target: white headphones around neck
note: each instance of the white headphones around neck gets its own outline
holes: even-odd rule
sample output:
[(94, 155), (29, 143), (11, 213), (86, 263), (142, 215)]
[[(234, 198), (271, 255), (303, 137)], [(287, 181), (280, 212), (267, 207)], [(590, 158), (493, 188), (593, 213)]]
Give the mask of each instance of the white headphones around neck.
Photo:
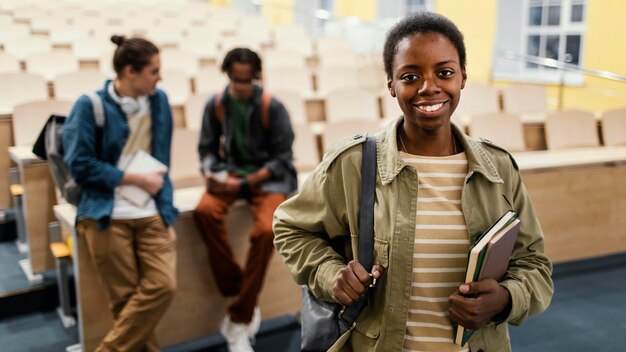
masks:
[(111, 82), (108, 88), (108, 92), (112, 99), (119, 105), (121, 109), (127, 116), (131, 116), (138, 115), (146, 112), (149, 106), (149, 99), (147, 95), (140, 95), (137, 99), (130, 97), (122, 96), (118, 95), (114, 88), (114, 84), (115, 83)]

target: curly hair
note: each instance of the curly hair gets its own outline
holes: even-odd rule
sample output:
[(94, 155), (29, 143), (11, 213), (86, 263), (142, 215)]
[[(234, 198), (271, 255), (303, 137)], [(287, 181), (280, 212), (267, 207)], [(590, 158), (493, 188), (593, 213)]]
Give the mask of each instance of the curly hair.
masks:
[(403, 19), (389, 30), (384, 44), (383, 57), (385, 73), (389, 79), (392, 75), (392, 67), (393, 59), (397, 51), (398, 43), (403, 39), (417, 33), (433, 32), (438, 33), (446, 37), (453, 44), (457, 51), (459, 56), (461, 69), (465, 70), (466, 64), (466, 52), (463, 35), (456, 25), (446, 17), (436, 13), (425, 11), (421, 11), (410, 15)]
[(262, 67), (262, 63), (260, 58), (257, 53), (247, 48), (234, 48), (226, 54), (221, 67), (222, 72), (228, 74), (232, 67), (233, 63), (239, 63), (248, 64), (251, 66), (253, 73), (255, 79), (259, 79), (261, 74)]

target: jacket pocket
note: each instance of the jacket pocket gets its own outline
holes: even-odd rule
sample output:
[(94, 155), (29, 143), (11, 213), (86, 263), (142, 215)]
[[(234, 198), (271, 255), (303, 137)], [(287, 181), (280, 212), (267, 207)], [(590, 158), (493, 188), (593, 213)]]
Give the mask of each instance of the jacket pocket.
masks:
[[(358, 335), (361, 334), (368, 338), (377, 339), (380, 334), (381, 327), (385, 320), (383, 315), (384, 309), (383, 305), (384, 299), (384, 286), (380, 285), (374, 290), (368, 293), (368, 304), (361, 313), (357, 319), (355, 330), (358, 334), (353, 334), (352, 339), (359, 339)], [(389, 264), (389, 241), (376, 238), (374, 240), (374, 255), (373, 264), (378, 264), (387, 269)], [(383, 279), (385, 274), (383, 272)]]

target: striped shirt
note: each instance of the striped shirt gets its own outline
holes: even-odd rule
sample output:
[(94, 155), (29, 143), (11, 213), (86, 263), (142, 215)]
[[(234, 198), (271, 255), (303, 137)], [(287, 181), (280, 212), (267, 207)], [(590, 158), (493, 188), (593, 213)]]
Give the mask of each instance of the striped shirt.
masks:
[(413, 275), (409, 310), (405, 334), (403, 351), (429, 351), (448, 352), (469, 351), (468, 346), (462, 347), (454, 344), (454, 326), (450, 319), (448, 311), (449, 305), (448, 298), (464, 280), (468, 251), (470, 246), (469, 239), (461, 206), (461, 193), (468, 167), (465, 153), (442, 157), (429, 157), (412, 155), (400, 152), (402, 160), (416, 169), (419, 181), (417, 199), (416, 229), (413, 256)]

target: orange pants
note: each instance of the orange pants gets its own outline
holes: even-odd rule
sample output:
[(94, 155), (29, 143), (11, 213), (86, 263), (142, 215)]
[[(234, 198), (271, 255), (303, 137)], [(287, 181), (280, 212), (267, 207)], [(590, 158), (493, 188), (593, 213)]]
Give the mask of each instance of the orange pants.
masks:
[(211, 268), (220, 292), (225, 296), (238, 296), (238, 298), (228, 309), (231, 320), (238, 323), (250, 323), (270, 260), (274, 251), (272, 223), (274, 211), (286, 198), (285, 194), (275, 193), (265, 193), (256, 188), (252, 188), (248, 200), (249, 206), (253, 215), (254, 225), (250, 233), (250, 247), (245, 265), (243, 269), (236, 263), (225, 229), (224, 222), (231, 204), (237, 200), (238, 196), (224, 196), (216, 195), (205, 192), (194, 212), (196, 222), (204, 237), (208, 249)]
[(146, 218), (127, 220), (112, 220), (111, 225), (105, 230), (100, 232), (96, 230), (97, 222), (89, 219), (80, 220), (77, 225), (78, 235), (84, 237), (98, 277), (104, 289), (114, 321), (114, 324), (95, 351), (160, 351), (154, 333), (154, 329), (169, 306), (176, 286), (176, 236), (173, 229), (167, 229), (158, 215)]

